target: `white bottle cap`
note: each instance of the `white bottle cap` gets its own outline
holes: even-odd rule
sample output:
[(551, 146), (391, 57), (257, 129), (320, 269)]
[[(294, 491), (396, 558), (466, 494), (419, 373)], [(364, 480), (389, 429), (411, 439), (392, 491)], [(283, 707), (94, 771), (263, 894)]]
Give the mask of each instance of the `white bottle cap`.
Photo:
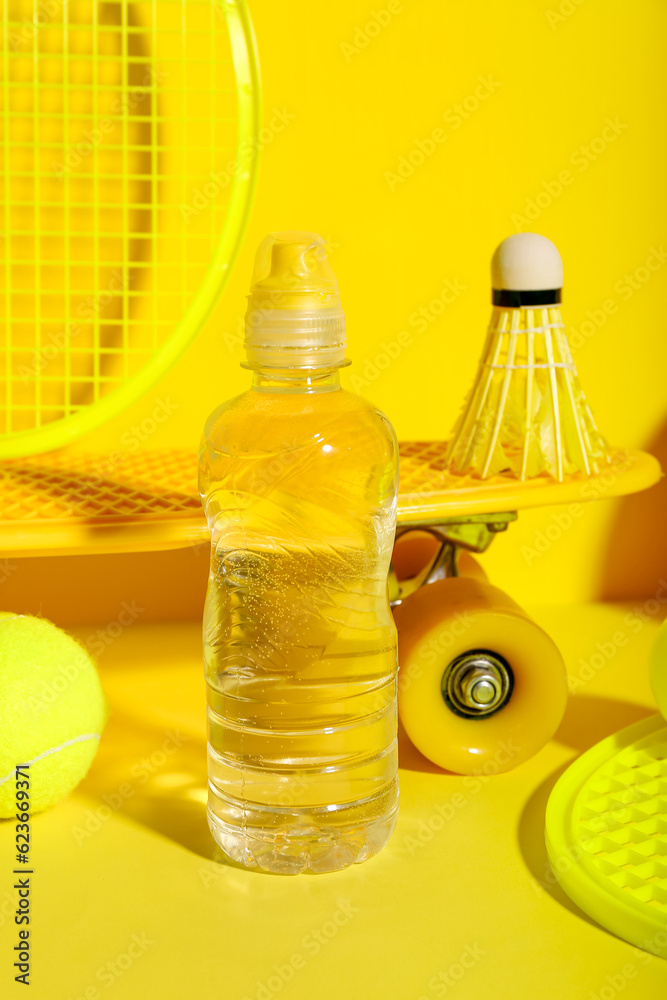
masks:
[(245, 322), (245, 346), (249, 367), (300, 368), (336, 367), (344, 364), (346, 343), (344, 317), (335, 276), (329, 262), (324, 239), (315, 233), (299, 231), (287, 231), (269, 234), (262, 242), (257, 251)]

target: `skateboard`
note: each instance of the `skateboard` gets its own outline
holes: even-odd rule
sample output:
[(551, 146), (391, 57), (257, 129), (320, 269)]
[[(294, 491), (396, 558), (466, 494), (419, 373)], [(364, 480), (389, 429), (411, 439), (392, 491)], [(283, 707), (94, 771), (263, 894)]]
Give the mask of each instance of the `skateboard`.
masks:
[[(458, 773), (491, 774), (509, 770), (533, 755), (554, 734), (565, 710), (567, 687), (563, 659), (550, 637), (508, 596), (489, 582), (475, 555), (485, 552), (497, 534), (504, 532), (522, 509), (541, 505), (568, 504), (636, 492), (657, 482), (661, 473), (657, 460), (643, 452), (614, 452), (600, 475), (574, 477), (560, 484), (541, 476), (523, 483), (499, 475), (483, 481), (450, 474), (446, 467), (446, 443), (433, 441), (401, 443), (396, 543), (387, 587), (399, 633), (399, 711), (403, 726), (415, 746), (436, 765)], [(209, 544), (209, 536), (196, 486), (196, 456), (190, 451), (136, 451), (113, 456), (59, 452), (2, 463), (0, 483), (0, 556), (151, 551)]]
[(400, 719), (413, 744), (432, 762), (457, 773), (489, 775), (507, 771), (533, 756), (553, 736), (564, 714), (567, 697), (567, 681), (564, 662), (554, 642), (508, 595), (490, 583), (474, 555), (484, 552), (499, 533), (506, 531), (521, 509), (548, 504), (571, 504), (640, 491), (660, 478), (659, 462), (646, 453), (615, 451), (599, 474), (574, 476), (561, 483), (542, 476), (523, 482), (501, 475), (483, 480), (448, 473), (445, 442), (413, 442), (402, 444), (396, 542), (389, 580), (389, 595), (398, 629), (400, 666), (398, 688)]

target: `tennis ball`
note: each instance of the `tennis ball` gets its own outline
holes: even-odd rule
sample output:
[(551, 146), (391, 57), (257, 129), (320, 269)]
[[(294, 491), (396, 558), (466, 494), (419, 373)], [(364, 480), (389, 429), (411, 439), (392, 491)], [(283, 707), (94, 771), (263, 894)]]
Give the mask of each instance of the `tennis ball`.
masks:
[(96, 668), (88, 653), (76, 640), (46, 619), (0, 612), (0, 818), (9, 818), (16, 813), (15, 767), (19, 764), (29, 764), (29, 813), (36, 813), (52, 805), (72, 791), (86, 773), (95, 755), (106, 717), (104, 697)]

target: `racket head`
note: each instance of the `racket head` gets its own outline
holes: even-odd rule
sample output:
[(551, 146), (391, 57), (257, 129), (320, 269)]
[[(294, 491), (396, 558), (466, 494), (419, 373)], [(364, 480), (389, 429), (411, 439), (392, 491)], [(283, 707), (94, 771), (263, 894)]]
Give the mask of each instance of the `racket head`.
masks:
[(0, 89), (4, 178), (1, 185), (0, 307), (0, 458), (27, 455), (63, 447), (123, 410), (144, 393), (174, 364), (203, 324), (225, 284), (241, 242), (252, 202), (260, 143), (260, 83), (254, 35), (244, 0), (39, 0), (4, 0), (2, 31), (3, 74)]

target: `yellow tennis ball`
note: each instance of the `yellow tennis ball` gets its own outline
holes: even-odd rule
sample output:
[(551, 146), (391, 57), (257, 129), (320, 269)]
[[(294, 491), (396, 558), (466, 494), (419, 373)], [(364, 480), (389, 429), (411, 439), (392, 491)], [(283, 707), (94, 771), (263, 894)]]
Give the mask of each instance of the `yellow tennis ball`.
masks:
[(87, 651), (74, 638), (45, 619), (0, 612), (0, 819), (15, 816), (17, 802), (15, 776), (16, 765), (28, 765), (29, 795), (29, 813), (36, 813), (52, 805), (72, 791), (86, 773), (95, 755), (106, 718), (105, 701), (96, 668)]

